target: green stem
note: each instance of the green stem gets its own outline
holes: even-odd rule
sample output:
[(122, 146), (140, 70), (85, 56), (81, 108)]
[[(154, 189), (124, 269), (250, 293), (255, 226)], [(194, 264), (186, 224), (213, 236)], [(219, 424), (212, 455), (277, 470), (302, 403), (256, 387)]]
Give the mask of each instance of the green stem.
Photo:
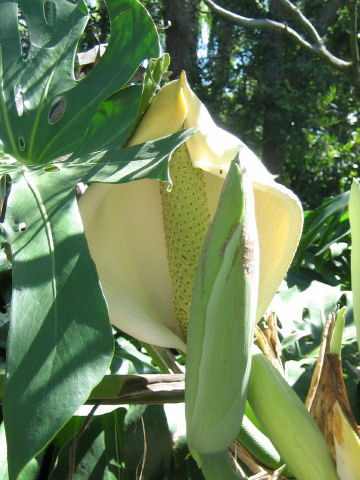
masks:
[(146, 350), (154, 362), (159, 368), (161, 373), (166, 374), (173, 373), (177, 374), (178, 373), (182, 374), (183, 372), (176, 360), (169, 350), (142, 342), (142, 345)]
[(245, 478), (235, 473), (230, 463), (229, 455), (227, 450), (223, 451), (205, 455), (200, 455), (201, 468), (206, 480), (240, 480)]

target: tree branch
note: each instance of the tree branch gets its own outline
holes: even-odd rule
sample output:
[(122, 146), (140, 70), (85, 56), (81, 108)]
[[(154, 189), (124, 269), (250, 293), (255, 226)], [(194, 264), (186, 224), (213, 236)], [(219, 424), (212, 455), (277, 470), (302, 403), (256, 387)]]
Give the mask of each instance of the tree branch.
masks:
[[(150, 374), (146, 375), (106, 375), (98, 385), (94, 388), (85, 404), (92, 405), (100, 404), (107, 405), (136, 404), (150, 404), (179, 403), (184, 402), (185, 382), (185, 374)], [(5, 374), (0, 374), (0, 406), (2, 403), (4, 390)]]
[(306, 31), (307, 31), (310, 37), (313, 41), (319, 48), (324, 46), (323, 41), (313, 24), (310, 21), (300, 10), (298, 7), (288, 0), (277, 0), (278, 2), (291, 17)]
[[(288, 9), (302, 26), (311, 35), (314, 44), (305, 39), (295, 30), (290, 27), (285, 23), (280, 22), (265, 18), (263, 19), (258, 19), (241, 16), (222, 8), (211, 0), (204, 0), (205, 2), (212, 11), (223, 18), (236, 24), (248, 28), (266, 30), (284, 34), (291, 38), (299, 45), (313, 55), (317, 57), (335, 69), (350, 76), (352, 71), (352, 63), (339, 58), (335, 56), (327, 50), (321, 38), (312, 24), (292, 3), (286, 0), (279, 0), (280, 3)], [(353, 77), (353, 82), (360, 88), (360, 78), (356, 82)]]
[(94, 404), (99, 403), (108, 405), (127, 404), (149, 404), (178, 403), (184, 401), (185, 378), (184, 374), (150, 374), (146, 375), (106, 375), (97, 387), (92, 391), (86, 404)]

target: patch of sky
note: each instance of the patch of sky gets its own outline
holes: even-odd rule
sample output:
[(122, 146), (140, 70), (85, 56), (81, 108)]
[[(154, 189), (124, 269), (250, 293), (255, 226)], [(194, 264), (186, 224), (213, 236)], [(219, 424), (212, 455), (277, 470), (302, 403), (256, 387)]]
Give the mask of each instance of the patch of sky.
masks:
[(198, 44), (197, 55), (199, 59), (206, 58), (208, 54), (209, 31), (209, 27), (207, 23), (208, 22), (203, 21), (201, 27), (201, 33), (199, 37)]
[(355, 125), (353, 124), (357, 123), (358, 119), (357, 114), (354, 112), (352, 112), (347, 115), (347, 120), (350, 125)]
[(97, 0), (86, 0), (86, 2), (89, 8), (95, 8), (97, 6), (98, 2)]
[(266, 12), (270, 11), (269, 10), (269, 0), (263, 0), (265, 1), (259, 0), (255, 0), (255, 2), (259, 8), (260, 9)]

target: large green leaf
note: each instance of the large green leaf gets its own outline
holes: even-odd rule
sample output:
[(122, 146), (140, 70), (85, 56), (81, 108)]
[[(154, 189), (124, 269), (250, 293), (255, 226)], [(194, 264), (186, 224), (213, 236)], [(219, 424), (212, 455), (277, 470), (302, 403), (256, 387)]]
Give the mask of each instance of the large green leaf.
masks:
[(325, 199), (321, 206), (312, 211), (306, 211), (304, 215), (304, 231), (288, 277), (289, 282), (305, 286), (310, 284), (311, 280), (316, 280), (333, 285), (344, 284), (349, 289), (350, 275), (350, 228), (347, 209), (349, 196), (349, 192), (345, 192), (335, 197)]
[(163, 406), (159, 405), (131, 405), (125, 417), (123, 432), (123, 451), (124, 459), (129, 480), (135, 480), (138, 478), (145, 478), (151, 480), (156, 480), (165, 478), (169, 478), (169, 471), (172, 453), (172, 440)]
[(86, 399), (92, 389), (106, 372), (112, 356), (113, 342), (105, 302), (99, 286), (95, 267), (90, 258), (75, 197), (74, 184), (79, 180), (119, 182), (148, 177), (167, 179), (167, 165), (165, 161), (174, 146), (187, 138), (189, 132), (181, 132), (151, 143), (124, 149), (98, 152), (86, 159), (53, 164), (51, 169), (42, 166), (13, 168), (11, 174), (13, 183), (7, 202), (7, 210), (3, 227), (5, 239), (11, 246), (13, 262), (13, 291), (7, 360), (7, 379), (4, 397), (4, 414), (7, 434), (10, 472), (17, 473), (35, 455), (41, 450), (56, 432)]
[[(55, 440), (55, 447), (60, 449), (57, 459), (56, 467), (50, 476), (51, 480), (62, 480), (70, 477), (76, 480), (115, 480), (120, 478), (124, 480), (135, 480), (140, 477), (152, 480), (168, 478), (172, 453), (171, 437), (163, 407), (159, 405), (132, 405), (127, 411), (122, 407), (104, 415), (93, 417), (87, 429), (79, 433), (83, 421), (75, 417), (71, 419)], [(74, 461), (73, 466), (68, 462), (72, 457)], [(77, 433), (77, 439), (72, 438)]]
[[(9, 480), (7, 461), (7, 449), (5, 431), (3, 422), (0, 426), (0, 480)], [(38, 462), (34, 458), (27, 466), (23, 471), (19, 477), (19, 480), (37, 480), (39, 477), (39, 470), (40, 470)]]
[[(127, 478), (125, 471), (122, 434), (124, 419), (126, 411), (123, 407), (101, 416), (96, 416), (91, 419), (88, 427), (82, 433), (80, 430), (84, 421), (84, 417), (73, 417), (55, 439), (55, 446), (57, 450), (60, 447), (55, 468), (50, 476), (50, 480), (61, 480), (67, 478), (71, 478), (74, 480), (86, 480), (93, 479), (110, 480), (123, 479)], [(77, 439), (72, 438), (77, 433)], [(73, 464), (70, 463), (73, 458)]]
[[(74, 186), (78, 181), (119, 183), (144, 178), (168, 179), (167, 161), (171, 152), (189, 136), (190, 132), (182, 132), (144, 145), (122, 148), (137, 120), (148, 104), (167, 64), (166, 58), (150, 61), (145, 85), (125, 85), (143, 61), (159, 54), (159, 44), (156, 29), (145, 9), (135, 0), (113, 0), (108, 4), (111, 20), (111, 38), (105, 54), (89, 76), (78, 82), (73, 78), (75, 47), (87, 21), (87, 10), (83, 0), (22, 0), (11, 2), (0, 0), (0, 174), (11, 180), (11, 190), (6, 202), (6, 212), (1, 231), (3, 245), (11, 249), (13, 269), (13, 291), (7, 352), (7, 376), (3, 405), (8, 453), (9, 478), (14, 480), (29, 461), (46, 446), (87, 397), (104, 375), (110, 364), (113, 353), (113, 341), (106, 305), (100, 288), (95, 266), (90, 257), (75, 196)], [(18, 27), (18, 6), (27, 25), (31, 45), (27, 52), (21, 52)]]
[[(87, 10), (84, 1), (54, 0), (20, 0), (16, 2), (1, 1), (0, 34), (0, 75), (2, 79), (0, 101), (0, 130), (5, 152), (28, 163), (43, 163), (75, 151), (82, 141), (90, 119), (96, 112), (101, 102), (114, 92), (123, 87), (144, 59), (158, 56), (159, 48), (157, 32), (150, 17), (136, 0), (112, 0), (108, 5), (111, 21), (111, 37), (106, 52), (92, 72), (80, 82), (75, 80), (73, 64), (76, 46), (87, 21)], [(30, 45), (26, 58), (22, 55), (17, 24), (19, 6), (28, 26)], [(55, 14), (51, 20), (44, 15), (44, 7), (53, 4)]]
[(320, 343), (325, 320), (330, 312), (335, 312), (339, 305), (346, 305), (347, 309), (345, 317), (346, 321), (343, 334), (342, 349), (342, 357), (344, 373), (344, 378), (351, 406), (355, 416), (359, 417), (359, 400), (357, 390), (357, 371), (350, 366), (359, 364), (355, 327), (353, 320), (352, 292), (340, 290), (340, 286), (333, 286), (313, 281), (307, 289), (300, 291), (296, 286), (286, 290), (285, 286), (277, 293), (272, 304), (272, 308), (276, 313), (280, 322), (279, 333), (281, 338), (283, 358), (288, 382), (302, 399), (306, 397), (310, 384), (312, 373), (318, 356)]

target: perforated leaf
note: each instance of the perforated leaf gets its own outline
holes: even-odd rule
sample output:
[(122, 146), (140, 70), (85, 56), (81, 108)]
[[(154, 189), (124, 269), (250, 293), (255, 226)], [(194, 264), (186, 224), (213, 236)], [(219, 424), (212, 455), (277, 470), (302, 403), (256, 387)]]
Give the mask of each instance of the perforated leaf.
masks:
[[(111, 36), (107, 50), (93, 71), (80, 82), (75, 80), (73, 64), (78, 41), (87, 21), (87, 9), (84, 1), (56, 0), (39, 0), (11, 2), (1, 0), (0, 5), (1, 9), (0, 24), (0, 63), (1, 87), (0, 106), (1, 110), (0, 123), (1, 138), (5, 152), (26, 163), (43, 163), (75, 151), (84, 140), (89, 121), (96, 112), (101, 102), (114, 92), (123, 87), (144, 59), (159, 56), (158, 38), (153, 23), (140, 4), (134, 0), (112, 0), (108, 5), (111, 22)], [(18, 28), (19, 9), (26, 22), (28, 30), (30, 45), (26, 54), (22, 51)], [(46, 13), (51, 5), (52, 11), (51, 19)], [(133, 100), (140, 101), (136, 93)]]

